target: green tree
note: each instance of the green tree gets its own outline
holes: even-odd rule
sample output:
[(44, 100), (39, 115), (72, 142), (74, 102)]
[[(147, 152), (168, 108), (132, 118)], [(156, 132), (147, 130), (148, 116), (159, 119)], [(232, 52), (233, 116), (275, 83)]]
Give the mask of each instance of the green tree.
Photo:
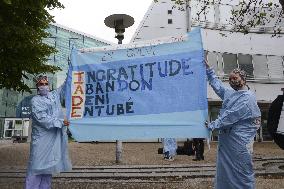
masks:
[(31, 92), (30, 88), (23, 82), (32, 78), (27, 76), (34, 76), (40, 73), (54, 73), (61, 69), (58, 67), (45, 64), (49, 55), (56, 52), (55, 48), (43, 43), (42, 39), (47, 37), (50, 35), (45, 30), (49, 25), (50, 22), (54, 22), (53, 17), (48, 13), (47, 9), (64, 8), (64, 6), (57, 0), (0, 0), (0, 89), (5, 88), (20, 91), (26, 91)]
[[(238, 4), (235, 8), (231, 10), (231, 16), (228, 22), (233, 26), (232, 31), (242, 32), (246, 34), (250, 31), (250, 29), (270, 23), (273, 25), (273, 32), (274, 32), (273, 36), (280, 34), (281, 28), (279, 25), (283, 18), (284, 6), (284, 0), (278, 0), (279, 3), (280, 4), (276, 3), (277, 0), (272, 0), (268, 2), (264, 0), (240, 0)], [(202, 14), (205, 15), (208, 13), (210, 8), (215, 5), (223, 5), (224, 2), (221, 0), (170, 0), (176, 3), (174, 7), (182, 11), (185, 10), (185, 6), (190, 6), (197, 10), (197, 22), (199, 19)], [(192, 5), (192, 1), (196, 1), (195, 6)], [(162, 0), (153, 0), (157, 2)]]

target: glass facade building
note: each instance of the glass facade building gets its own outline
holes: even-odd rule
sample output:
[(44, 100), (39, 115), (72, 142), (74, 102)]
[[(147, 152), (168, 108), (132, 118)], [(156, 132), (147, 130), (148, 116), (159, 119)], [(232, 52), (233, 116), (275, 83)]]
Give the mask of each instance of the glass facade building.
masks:
[[(58, 52), (49, 56), (47, 64), (52, 65), (58, 66), (63, 70), (53, 74), (48, 75), (52, 90), (58, 87), (64, 82), (66, 75), (68, 67), (68, 63), (70, 60), (70, 53), (73, 46), (78, 49), (83, 48), (95, 47), (102, 46), (110, 45), (112, 43), (84, 33), (56, 24), (50, 24), (49, 28), (46, 30), (52, 35), (48, 38), (43, 39), (44, 42), (56, 48)], [(22, 93), (5, 89), (0, 90), (0, 117), (15, 117), (18, 104), (26, 97), (32, 95), (36, 94), (35, 84), (32, 79), (25, 81), (32, 90), (33, 94), (27, 93), (26, 92)]]

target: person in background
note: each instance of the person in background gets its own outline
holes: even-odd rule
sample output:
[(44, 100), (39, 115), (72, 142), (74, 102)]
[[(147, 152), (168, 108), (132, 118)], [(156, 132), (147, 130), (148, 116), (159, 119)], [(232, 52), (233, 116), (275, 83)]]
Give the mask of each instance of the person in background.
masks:
[(195, 154), (195, 159), (194, 157), (193, 161), (199, 161), (204, 160), (204, 139), (202, 138), (193, 138), (193, 147)]
[(212, 131), (215, 130), (219, 131), (218, 138), (217, 170), (214, 184), (216, 189), (223, 189), (236, 188), (251, 189), (255, 189), (255, 181), (252, 158), (252, 144), (258, 128), (260, 127), (260, 121), (261, 113), (256, 100), (255, 94), (250, 90), (246, 84), (246, 74), (243, 70), (235, 69), (229, 74), (229, 83), (231, 87), (225, 87), (223, 83), (216, 76), (213, 69), (209, 67), (206, 59), (205, 63), (207, 70), (207, 75), (209, 83), (215, 92), (223, 101), (219, 116), (216, 120), (207, 125), (208, 129)]
[(173, 161), (176, 154), (177, 147), (177, 143), (175, 138), (162, 138), (163, 149), (164, 159), (164, 160)]
[(50, 91), (48, 79), (46, 76), (38, 76), (36, 85), (38, 94), (31, 99), (32, 113), (31, 112), (32, 119), (32, 129), (30, 149), (30, 155), (28, 164), (25, 188), (28, 189), (51, 189), (52, 174), (59, 173), (65, 171), (70, 171), (72, 168), (68, 153), (68, 138), (66, 132), (69, 122), (64, 117), (62, 111), (60, 100), (64, 95), (65, 89), (65, 84), (56, 90)]

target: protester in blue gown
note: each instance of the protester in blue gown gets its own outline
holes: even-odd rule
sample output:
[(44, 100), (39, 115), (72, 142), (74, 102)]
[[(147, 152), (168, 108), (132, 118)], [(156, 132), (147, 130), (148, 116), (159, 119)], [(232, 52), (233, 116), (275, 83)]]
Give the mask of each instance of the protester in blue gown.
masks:
[(40, 76), (37, 80), (38, 95), (32, 98), (31, 102), (32, 108), (32, 138), (30, 146), (30, 156), (29, 160), (26, 181), (26, 189), (46, 189), (51, 188), (52, 174), (58, 173), (71, 170), (71, 165), (68, 154), (68, 140), (66, 132), (69, 122), (64, 117), (62, 111), (60, 100), (64, 95), (65, 89), (65, 85), (53, 91), (49, 91), (48, 77), (44, 76)]
[(233, 70), (229, 76), (229, 83), (231, 88), (225, 87), (221, 81), (216, 76), (213, 69), (209, 67), (207, 61), (205, 61), (207, 69), (207, 75), (209, 83), (215, 92), (223, 101), (219, 116), (216, 120), (208, 124), (208, 128), (211, 130), (219, 130), (218, 139), (217, 170), (215, 181), (215, 189), (251, 189), (255, 188), (255, 182), (252, 159), (252, 145), (256, 132), (260, 125), (260, 119), (261, 113), (257, 103), (256, 98), (253, 92), (251, 92), (246, 84), (246, 76), (245, 72), (239, 69)]
[(169, 161), (173, 161), (176, 154), (177, 147), (177, 143), (175, 138), (162, 138), (163, 147), (164, 159)]

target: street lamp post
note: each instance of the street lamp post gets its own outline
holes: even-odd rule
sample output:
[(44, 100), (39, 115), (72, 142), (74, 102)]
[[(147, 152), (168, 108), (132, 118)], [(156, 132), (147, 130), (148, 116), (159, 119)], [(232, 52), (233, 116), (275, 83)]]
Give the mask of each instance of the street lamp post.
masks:
[[(125, 28), (127, 28), (133, 25), (134, 23), (134, 18), (128, 15), (124, 14), (114, 14), (105, 18), (104, 22), (107, 27), (114, 28), (116, 33), (115, 38), (119, 39), (118, 40), (118, 44), (122, 44), (122, 39), (123, 41), (124, 37)], [(120, 140), (116, 140), (116, 163), (121, 163), (122, 161), (122, 141)]]

